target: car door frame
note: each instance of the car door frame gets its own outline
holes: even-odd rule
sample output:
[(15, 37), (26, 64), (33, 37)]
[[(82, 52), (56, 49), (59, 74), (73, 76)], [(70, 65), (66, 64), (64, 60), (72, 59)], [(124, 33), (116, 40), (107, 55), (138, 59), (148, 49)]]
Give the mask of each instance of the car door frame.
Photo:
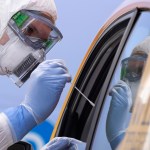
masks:
[(138, 16), (138, 10), (136, 9), (135, 9), (130, 12), (126, 12), (128, 13), (132, 13), (133, 11), (133, 15), (130, 20), (127, 27), (122, 39), (119, 46), (113, 61), (107, 76), (103, 86), (102, 88), (102, 92), (100, 93), (101, 95), (99, 96), (100, 98), (98, 102), (97, 101), (96, 106), (94, 116), (91, 127), (89, 130), (90, 130), (88, 136), (86, 150), (87, 150), (91, 149), (93, 141), (95, 134), (96, 128), (98, 124), (98, 121), (100, 117), (102, 111), (102, 107), (104, 103), (105, 98), (107, 93), (105, 92), (107, 91), (111, 80), (114, 73), (116, 67), (118, 63), (118, 61), (122, 52), (128, 38), (132, 30), (132, 29), (134, 26), (136, 19)]

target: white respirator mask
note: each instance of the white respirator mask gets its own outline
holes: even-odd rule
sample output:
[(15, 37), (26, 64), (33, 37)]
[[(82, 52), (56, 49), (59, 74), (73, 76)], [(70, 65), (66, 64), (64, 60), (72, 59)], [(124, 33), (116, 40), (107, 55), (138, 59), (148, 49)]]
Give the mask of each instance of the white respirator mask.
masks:
[(31, 11), (23, 10), (18, 12), (13, 16), (9, 22), (9, 23), (5, 32), (0, 40), (0, 75), (6, 75), (11, 78), (16, 85), (20, 87), (29, 77), (32, 71), (44, 60), (46, 55), (50, 50), (58, 41), (62, 39), (62, 35), (58, 29), (54, 26), (50, 20), (46, 18), (42, 15), (40, 15), (40, 12), (35, 11)]

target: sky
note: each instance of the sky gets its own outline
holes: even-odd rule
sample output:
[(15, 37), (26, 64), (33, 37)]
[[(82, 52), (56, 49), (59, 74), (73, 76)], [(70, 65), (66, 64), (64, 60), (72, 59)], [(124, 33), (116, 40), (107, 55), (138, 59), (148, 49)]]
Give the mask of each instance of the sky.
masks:
[[(47, 59), (63, 59), (65, 62), (73, 79), (90, 45), (101, 27), (108, 18), (117, 7), (121, 4), (122, 0), (112, 0), (114, 1), (106, 0), (69, 0), (55, 0), (58, 12), (58, 19), (56, 23), (57, 27), (59, 28), (63, 35), (63, 39), (47, 54)], [(0, 76), (0, 84), (1, 88), (0, 93), (0, 112), (9, 107), (17, 106), (24, 98), (26, 93), (27, 93), (30, 80), (29, 80), (20, 88), (13, 84), (9, 78), (4, 76)], [(49, 119), (54, 123), (55, 123), (62, 105), (68, 92), (69, 88), (71, 84), (66, 84), (66, 85), (62, 94), (59, 102), (55, 110)]]

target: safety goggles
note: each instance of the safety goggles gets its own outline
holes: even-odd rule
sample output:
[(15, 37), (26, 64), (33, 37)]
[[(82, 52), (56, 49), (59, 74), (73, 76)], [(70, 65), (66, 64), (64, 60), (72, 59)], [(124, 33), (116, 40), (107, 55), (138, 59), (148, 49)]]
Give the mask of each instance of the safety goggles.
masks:
[(147, 54), (143, 54), (142, 56), (138, 55), (134, 55), (125, 59), (122, 60), (121, 65), (122, 63), (121, 76), (121, 80), (125, 81), (126, 80), (131, 81), (129, 82), (134, 82), (140, 80), (141, 77), (143, 72), (144, 67), (146, 62), (147, 56)]
[(17, 12), (10, 20), (8, 25), (20, 39), (23, 42), (30, 46), (35, 50), (42, 49), (44, 49), (45, 53), (49, 52), (49, 51), (58, 41), (62, 39), (63, 36), (56, 26), (53, 24), (51, 20), (46, 17), (40, 12), (36, 11), (22, 10), (18, 12)]

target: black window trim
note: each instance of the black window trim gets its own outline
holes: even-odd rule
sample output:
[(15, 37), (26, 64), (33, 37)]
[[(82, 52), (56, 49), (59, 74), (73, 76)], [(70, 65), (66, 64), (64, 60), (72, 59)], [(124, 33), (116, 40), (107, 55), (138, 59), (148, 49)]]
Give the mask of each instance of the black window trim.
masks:
[(88, 136), (87, 142), (86, 149), (87, 150), (91, 149), (93, 142), (94, 136), (95, 138), (95, 133), (96, 129), (100, 114), (102, 109), (101, 109), (103, 104), (101, 103), (104, 101), (106, 94), (106, 92), (109, 86), (109, 84), (113, 75), (113, 73), (115, 70), (116, 66), (121, 54), (127, 40), (128, 36), (129, 36), (133, 26), (135, 22), (138, 15), (138, 11), (139, 10), (135, 9), (130, 12), (128, 12), (129, 14), (125, 16), (124, 15), (119, 19), (118, 20), (115, 24), (112, 23), (104, 33), (103, 35), (114, 26), (120, 22), (124, 21), (125, 19), (130, 18), (130, 20), (125, 32), (122, 39), (117, 51), (116, 55), (115, 55), (114, 59), (110, 68), (111, 68), (109, 72), (102, 88), (102, 92), (99, 94), (101, 94), (100, 99), (96, 104), (95, 111), (93, 119), (90, 130)]

